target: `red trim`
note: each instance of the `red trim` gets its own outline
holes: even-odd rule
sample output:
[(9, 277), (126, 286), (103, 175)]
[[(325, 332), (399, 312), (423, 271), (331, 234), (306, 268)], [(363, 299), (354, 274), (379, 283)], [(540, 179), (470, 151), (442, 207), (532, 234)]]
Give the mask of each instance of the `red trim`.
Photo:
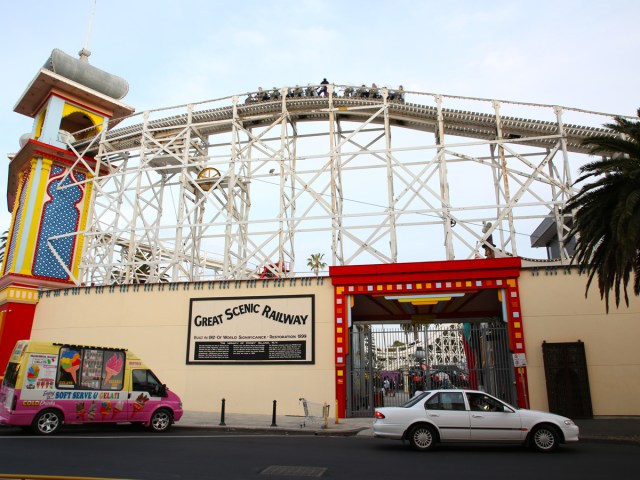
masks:
[[(44, 226), (45, 212), (48, 205), (53, 203), (54, 196), (52, 195), (50, 190), (53, 182), (60, 178), (64, 177), (67, 171), (64, 171), (59, 174), (55, 175), (51, 169), (47, 183), (46, 192), (49, 198), (50, 199), (42, 204), (41, 217), (39, 224), (38, 234), (33, 254), (32, 268), (31, 270), (33, 277), (37, 276), (33, 271), (37, 260), (38, 248), (42, 240), (42, 230)], [(77, 185), (81, 193), (79, 200), (73, 204), (73, 208), (77, 213), (76, 221), (74, 231), (78, 232), (78, 227), (82, 219), (82, 211), (76, 206), (85, 200), (86, 193), (86, 189), (81, 186)], [(70, 259), (69, 258), (70, 264), (65, 266), (70, 270), (73, 270), (73, 262), (78, 241), (77, 237), (72, 243)], [(68, 175), (75, 177), (79, 172), (72, 171)], [(66, 278), (59, 280), (66, 281), (70, 280), (68, 273)]]
[[(335, 384), (339, 417), (346, 417), (346, 359), (349, 339), (348, 328), (348, 295), (373, 295), (382, 291), (377, 288), (382, 286), (384, 294), (403, 294), (423, 292), (469, 290), (467, 282), (474, 282), (473, 289), (501, 289), (507, 298), (502, 299), (506, 309), (510, 347), (513, 353), (525, 353), (519, 290), (517, 280), (520, 275), (521, 261), (519, 257), (502, 258), (375, 265), (341, 266), (330, 267), (329, 274), (334, 286), (335, 358)], [(526, 369), (516, 369), (518, 405), (522, 407), (527, 406)]]
[(409, 283), (415, 281), (443, 281), (463, 279), (486, 279), (495, 278), (518, 277), (520, 273), (521, 261), (520, 257), (508, 257), (496, 259), (460, 260), (448, 261), (394, 264), (375, 265), (341, 266), (330, 267), (329, 272), (333, 285), (357, 285), (371, 283), (392, 283), (396, 282)]
[(57, 97), (62, 99), (73, 104), (78, 107), (83, 108), (95, 114), (100, 115), (108, 119), (112, 118), (113, 113), (102, 112), (86, 105), (78, 101), (60, 94), (52, 90), (45, 98), (37, 107), (35, 110), (35, 114), (34, 116), (38, 114), (51, 97)]
[[(26, 160), (30, 160), (35, 156), (42, 156), (68, 165), (73, 166), (78, 158), (76, 154), (70, 151), (56, 147), (52, 145), (44, 143), (34, 139), (29, 139), (27, 142), (13, 159), (10, 164), (15, 164), (18, 159), (22, 160), (22, 163), (26, 163)], [(90, 166), (93, 168), (97, 162), (93, 157), (82, 156), (81, 158)], [(89, 171), (94, 173), (83, 166), (85, 165), (76, 165), (82, 171)], [(108, 173), (108, 169), (103, 167), (99, 172), (104, 175)], [(27, 157), (25, 160), (19, 157)]]
[(35, 314), (36, 304), (30, 304), (9, 302), (0, 307), (0, 311), (4, 312), (4, 320), (0, 329), (0, 373), (4, 374), (5, 369), (16, 342), (23, 339), (29, 339)]
[[(66, 281), (59, 279), (49, 277), (14, 273), (10, 273), (0, 278), (0, 288), (10, 285), (19, 288), (37, 288), (41, 286), (58, 289), (70, 286), (75, 287), (75, 283), (72, 281)], [(22, 279), (24, 283), (20, 282)], [(18, 282), (15, 281), (17, 278)]]
[[(41, 148), (34, 148), (33, 155), (38, 155), (43, 156), (52, 160), (56, 160), (61, 163), (67, 164), (69, 166), (73, 166), (77, 160), (77, 156), (73, 153), (63, 149), (31, 139), (29, 141), (36, 144)], [(92, 168), (97, 163), (95, 159), (91, 157), (82, 156), (82, 159), (86, 161)], [(106, 174), (109, 170), (105, 169), (101, 170), (101, 174)], [(83, 170), (88, 171), (82, 164), (80, 169)]]
[[(45, 157), (58, 162), (67, 166), (73, 166), (77, 160), (77, 156), (72, 152), (47, 144), (38, 141), (30, 138), (28, 141), (13, 158), (9, 165), (9, 171), (7, 191), (7, 201), (10, 212), (15, 204), (18, 187), (17, 182), (19, 172), (37, 155)], [(83, 164), (76, 165), (75, 171), (90, 172), (95, 166), (97, 162), (92, 157), (82, 156), (82, 159), (89, 165), (90, 169), (85, 168)], [(100, 167), (100, 174), (104, 175), (108, 173), (108, 167)]]

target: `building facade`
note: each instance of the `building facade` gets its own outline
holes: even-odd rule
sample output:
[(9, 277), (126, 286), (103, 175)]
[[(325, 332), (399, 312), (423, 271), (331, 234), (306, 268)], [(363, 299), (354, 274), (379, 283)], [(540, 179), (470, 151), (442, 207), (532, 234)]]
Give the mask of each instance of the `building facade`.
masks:
[[(523, 407), (564, 412), (572, 408), (584, 416), (621, 416), (640, 415), (640, 406), (633, 400), (640, 392), (636, 382), (630, 381), (640, 373), (640, 359), (634, 354), (640, 326), (637, 321), (640, 304), (634, 297), (629, 308), (612, 309), (608, 315), (597, 294), (584, 295), (585, 278), (576, 269), (521, 267), (519, 259), (431, 262), (402, 265), (342, 267), (331, 277), (75, 288), (46, 292), (37, 305), (31, 339), (125, 347), (141, 355), (162, 380), (182, 396), (186, 410), (219, 412), (221, 400), (225, 398), (227, 412), (270, 414), (275, 399), (281, 414), (301, 414), (300, 398), (333, 405), (341, 416), (357, 414), (348, 404), (354, 392), (352, 355), (356, 354), (353, 340), (360, 324), (399, 324), (403, 319), (375, 309), (368, 311), (360, 302), (381, 302), (378, 292), (392, 292), (386, 297), (411, 297), (438, 289), (439, 300), (457, 292), (477, 291), (484, 281), (497, 301), (488, 310), (482, 298), (468, 299), (468, 308), (443, 312), (440, 321), (453, 322), (455, 317), (469, 322), (474, 311), (485, 322), (492, 316), (507, 324), (506, 349), (516, 393), (514, 402)], [(193, 340), (194, 301), (221, 301), (220, 312), (235, 306), (285, 302), (297, 298), (313, 298), (309, 321), (313, 320), (310, 340), (305, 345), (309, 358), (293, 357), (279, 363), (254, 356), (230, 358), (228, 352), (212, 362), (194, 362), (188, 353)], [(550, 365), (546, 347), (583, 344), (584, 364)], [(241, 315), (229, 322), (238, 322), (226, 332), (231, 343), (253, 348), (265, 340), (252, 338), (240, 327)], [(566, 395), (580, 395), (590, 409), (577, 409)], [(588, 386), (563, 379), (583, 377), (586, 372)], [(562, 386), (571, 387), (561, 398), (553, 397)], [(378, 386), (372, 382), (368, 389), (375, 400)], [(386, 405), (399, 397), (381, 399)], [(260, 335), (271, 335), (270, 325)], [(262, 316), (267, 324), (280, 323)]]

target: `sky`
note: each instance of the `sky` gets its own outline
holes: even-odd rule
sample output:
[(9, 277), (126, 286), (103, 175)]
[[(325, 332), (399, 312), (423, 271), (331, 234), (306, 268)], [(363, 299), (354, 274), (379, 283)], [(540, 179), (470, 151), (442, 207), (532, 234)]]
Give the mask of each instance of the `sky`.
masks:
[(27, 2), (0, 0), (0, 51), (2, 69), (0, 103), (0, 231), (8, 230), (10, 219), (5, 196), (9, 162), (6, 154), (17, 152), (19, 136), (32, 130), (32, 119), (13, 112), (15, 104), (55, 47), (75, 57), (86, 44), (91, 52), (90, 64), (129, 81), (129, 93), (122, 101), (139, 111), (202, 101), (277, 86), (316, 84), (326, 77), (331, 83), (359, 85), (375, 83), (393, 88), (402, 84), (406, 90), (574, 107), (604, 113), (633, 116), (640, 105), (640, 28), (640, 3), (635, 0), (439, 1), (425, 0), (410, 2), (327, 0), (246, 0), (242, 2), (206, 0), (31, 0)]

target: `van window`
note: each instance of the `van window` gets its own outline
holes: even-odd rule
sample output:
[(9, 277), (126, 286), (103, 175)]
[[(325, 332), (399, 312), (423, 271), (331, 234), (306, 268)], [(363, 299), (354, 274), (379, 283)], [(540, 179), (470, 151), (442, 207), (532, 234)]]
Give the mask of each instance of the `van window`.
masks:
[(20, 363), (9, 363), (6, 369), (4, 379), (2, 385), (11, 388), (15, 388), (16, 383), (20, 368)]
[(95, 348), (69, 347), (60, 348), (57, 383), (58, 388), (67, 389), (102, 390), (121, 390), (123, 386), (125, 356), (123, 351)]
[(103, 390), (120, 390), (123, 388), (124, 370), (124, 362), (125, 358), (123, 352), (113, 351), (105, 351), (103, 356), (104, 360), (103, 364), (104, 368), (102, 369), (101, 388)]
[(132, 370), (132, 387), (133, 391), (142, 391), (157, 395), (162, 394), (163, 386), (151, 370), (136, 369), (138, 370)]
[(81, 364), (81, 355), (79, 351), (73, 348), (65, 347), (60, 349), (58, 368), (58, 375), (57, 384), (59, 388), (68, 389), (73, 389), (79, 381), (79, 371)]

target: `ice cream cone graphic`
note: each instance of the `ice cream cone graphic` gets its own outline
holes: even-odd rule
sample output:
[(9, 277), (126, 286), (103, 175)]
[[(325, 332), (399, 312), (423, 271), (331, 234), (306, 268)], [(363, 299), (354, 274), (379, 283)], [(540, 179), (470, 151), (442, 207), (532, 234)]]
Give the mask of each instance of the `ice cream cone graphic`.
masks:
[(76, 411), (76, 418), (84, 420), (84, 418), (86, 414), (85, 406), (85, 402), (78, 402), (75, 407)]
[(89, 410), (88, 417), (89, 420), (93, 420), (95, 416), (96, 412), (96, 404), (93, 402), (92, 402)]
[(109, 381), (111, 378), (112, 377), (118, 373), (118, 372), (108, 367), (105, 368), (106, 374), (105, 383), (109, 382)]
[(121, 372), (123, 365), (123, 360), (122, 355), (118, 353), (114, 353), (107, 362), (105, 366), (106, 377), (105, 378), (105, 383), (109, 382), (112, 377), (117, 375)]
[(111, 402), (107, 401), (103, 402), (101, 402), (99, 411), (103, 418), (110, 414), (112, 410), (112, 406)]
[(140, 412), (144, 407), (149, 398), (142, 393), (137, 396), (135, 403), (133, 405), (132, 416), (135, 416), (137, 412)]
[(37, 365), (33, 365), (28, 369), (27, 374), (27, 380), (29, 384), (33, 385), (36, 381), (40, 372), (40, 367)]
[(112, 412), (112, 419), (116, 417), (116, 415), (122, 411), (124, 407), (124, 405), (122, 401), (119, 401), (113, 405)]
[(77, 376), (76, 374), (80, 366), (81, 361), (79, 353), (74, 350), (67, 350), (62, 356), (60, 363), (62, 369), (71, 375), (74, 384), (77, 383)]

